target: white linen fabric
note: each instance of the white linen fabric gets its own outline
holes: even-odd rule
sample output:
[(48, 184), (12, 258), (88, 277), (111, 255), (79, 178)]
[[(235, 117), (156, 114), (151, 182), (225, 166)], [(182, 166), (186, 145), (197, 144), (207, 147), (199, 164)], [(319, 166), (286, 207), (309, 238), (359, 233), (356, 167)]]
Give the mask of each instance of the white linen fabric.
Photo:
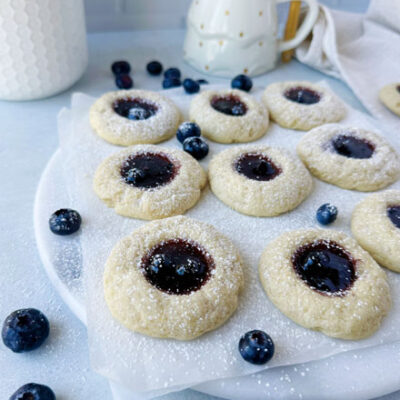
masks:
[(344, 81), (351, 89), (371, 114), (382, 122), (389, 129), (395, 129), (400, 127), (400, 118), (387, 109), (379, 100), (378, 95), (380, 89), (387, 84), (400, 81), (400, 0), (372, 0), (366, 14), (357, 14), (333, 10), (324, 6), (320, 6), (320, 14), (309, 38), (296, 49), (296, 56), (299, 61)]

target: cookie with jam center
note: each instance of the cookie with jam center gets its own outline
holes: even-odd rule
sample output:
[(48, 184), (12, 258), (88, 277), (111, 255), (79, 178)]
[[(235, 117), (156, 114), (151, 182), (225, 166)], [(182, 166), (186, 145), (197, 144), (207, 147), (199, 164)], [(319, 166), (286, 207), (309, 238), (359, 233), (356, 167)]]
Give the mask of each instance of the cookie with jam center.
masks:
[(374, 191), (385, 187), (397, 180), (400, 174), (400, 158), (394, 149), (381, 135), (361, 128), (343, 126), (336, 124), (329, 124), (313, 129), (301, 138), (297, 147), (297, 153), (311, 173), (318, 178), (324, 181), (346, 189), (351, 189), (361, 191)]
[(354, 240), (343, 233), (331, 230), (299, 230), (285, 233), (267, 245), (260, 259), (259, 274), (261, 282), (270, 300), (288, 317), (298, 324), (310, 329), (316, 330), (333, 337), (354, 340), (365, 338), (371, 335), (378, 329), (391, 307), (390, 289), (385, 273), (368, 253), (359, 246)]
[(210, 225), (187, 217), (178, 216), (161, 220), (153, 221), (142, 226), (131, 234), (118, 242), (112, 251), (106, 263), (103, 282), (106, 302), (114, 318), (130, 330), (155, 337), (189, 340), (215, 329), (227, 321), (237, 308), (239, 297), (243, 284), (242, 262), (239, 253), (231, 242)]
[(353, 235), (363, 248), (369, 252), (379, 264), (396, 272), (400, 272), (400, 190), (389, 190), (370, 195), (360, 202), (353, 211), (351, 223), (351, 227)]
[(346, 108), (343, 102), (330, 90), (324, 87), (305, 81), (286, 81), (270, 84), (265, 90), (262, 98), (270, 113), (272, 120), (276, 122), (281, 126), (285, 128), (301, 130), (308, 130), (327, 123), (337, 122), (344, 118), (346, 114)]
[(112, 155), (100, 164), (95, 173), (93, 185), (94, 190), (100, 199), (104, 201), (109, 207), (113, 207), (118, 214), (130, 217), (144, 219), (156, 219), (181, 214), (195, 205), (200, 197), (202, 188), (206, 185), (206, 174), (198, 162), (188, 154), (180, 150), (167, 148), (151, 145), (138, 145), (127, 148)]
[(89, 113), (90, 123), (95, 133), (107, 141), (114, 144), (124, 146), (128, 146), (136, 144), (158, 143), (168, 139), (174, 135), (181, 119), (181, 115), (179, 110), (171, 100), (155, 92), (134, 89), (117, 91), (107, 93), (100, 97), (92, 106)]
[(221, 143), (237, 143), (250, 142), (258, 139), (266, 133), (269, 123), (269, 119), (268, 112), (263, 105), (258, 102), (250, 95), (240, 90), (234, 89), (228, 90), (211, 90), (203, 91), (193, 99), (190, 105), (189, 115), (191, 120), (197, 123), (200, 127), (204, 136), (214, 141)]
[(220, 200), (235, 210), (241, 213), (254, 216), (275, 216), (289, 211), (295, 208), (307, 198), (312, 189), (312, 178), (300, 160), (290, 154), (287, 150), (261, 145), (247, 145), (227, 149), (213, 157), (209, 165), (209, 178), (212, 191)]

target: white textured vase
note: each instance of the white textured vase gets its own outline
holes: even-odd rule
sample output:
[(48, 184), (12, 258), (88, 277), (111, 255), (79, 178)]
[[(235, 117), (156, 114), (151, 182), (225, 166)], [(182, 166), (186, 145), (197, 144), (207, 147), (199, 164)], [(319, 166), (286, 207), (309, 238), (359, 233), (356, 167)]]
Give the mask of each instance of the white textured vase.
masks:
[(294, 38), (287, 41), (282, 41), (277, 38), (278, 27), (277, 4), (288, 0), (193, 0), (187, 18), (187, 32), (184, 47), (184, 59), (198, 70), (219, 76), (232, 77), (237, 74), (244, 73), (252, 76), (261, 74), (275, 67), (279, 52), (294, 48), (307, 36), (315, 22), (318, 15), (318, 5), (316, 0), (304, 0), (310, 6), (306, 17)]
[(11, 100), (28, 100), (46, 97), (62, 91), (74, 84), (82, 75), (87, 65), (87, 47), (83, 0), (0, 0), (0, 99)]

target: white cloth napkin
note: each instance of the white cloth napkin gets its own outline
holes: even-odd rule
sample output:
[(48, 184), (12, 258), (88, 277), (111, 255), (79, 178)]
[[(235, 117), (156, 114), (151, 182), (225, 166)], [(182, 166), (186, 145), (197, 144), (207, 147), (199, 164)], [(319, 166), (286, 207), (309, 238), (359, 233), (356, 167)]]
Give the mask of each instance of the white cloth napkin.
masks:
[(333, 10), (320, 6), (320, 14), (309, 38), (296, 49), (296, 56), (299, 61), (344, 81), (350, 88), (371, 114), (382, 122), (386, 129), (400, 129), (400, 118), (385, 108), (378, 98), (379, 91), (384, 85), (395, 82), (400, 82), (400, 0), (372, 0), (366, 14), (356, 14)]

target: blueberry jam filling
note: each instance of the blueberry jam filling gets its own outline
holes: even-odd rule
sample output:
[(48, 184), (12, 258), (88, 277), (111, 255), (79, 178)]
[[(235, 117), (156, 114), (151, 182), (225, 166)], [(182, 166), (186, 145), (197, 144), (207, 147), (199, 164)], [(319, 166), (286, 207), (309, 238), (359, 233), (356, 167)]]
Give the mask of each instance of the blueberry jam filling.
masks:
[(392, 206), (388, 207), (387, 212), (387, 214), (392, 223), (398, 228), (400, 229), (400, 205), (394, 205), (396, 206)]
[(335, 242), (321, 240), (302, 246), (296, 251), (292, 257), (292, 263), (297, 274), (312, 288), (324, 294), (329, 294), (340, 295), (350, 287), (356, 279), (355, 270), (355, 261), (350, 254)]
[(284, 97), (289, 100), (295, 102), (302, 104), (309, 105), (314, 104), (319, 102), (321, 98), (321, 94), (311, 89), (304, 87), (294, 87), (287, 89), (284, 93)]
[(242, 102), (238, 96), (230, 95), (225, 96), (214, 96), (211, 100), (211, 105), (213, 109), (224, 114), (232, 116), (242, 116), (246, 114), (247, 108), (246, 104)]
[(113, 108), (116, 113), (123, 117), (134, 120), (145, 120), (151, 117), (157, 113), (158, 107), (154, 104), (146, 100), (138, 98), (122, 98), (117, 100), (113, 104)]
[(396, 88), (399, 93), (400, 93), (400, 86), (399, 84)]
[(273, 179), (283, 171), (278, 167), (267, 157), (261, 154), (245, 153), (236, 161), (235, 166), (236, 171), (250, 179), (260, 181), (268, 181)]
[(123, 163), (121, 167), (120, 173), (125, 182), (136, 187), (145, 189), (158, 187), (166, 184), (174, 178), (177, 172), (178, 168), (165, 154), (159, 153), (148, 153), (141, 153), (129, 156)]
[(375, 146), (369, 142), (367, 140), (348, 135), (339, 135), (332, 139), (332, 144), (335, 151), (339, 154), (346, 157), (350, 158), (363, 159), (367, 159), (369, 158), (374, 154)]
[(199, 245), (193, 242), (182, 239), (173, 239), (157, 244), (143, 257), (141, 267), (147, 280), (158, 289), (171, 294), (184, 295), (200, 289), (208, 280), (214, 267), (214, 263), (210, 255)]

